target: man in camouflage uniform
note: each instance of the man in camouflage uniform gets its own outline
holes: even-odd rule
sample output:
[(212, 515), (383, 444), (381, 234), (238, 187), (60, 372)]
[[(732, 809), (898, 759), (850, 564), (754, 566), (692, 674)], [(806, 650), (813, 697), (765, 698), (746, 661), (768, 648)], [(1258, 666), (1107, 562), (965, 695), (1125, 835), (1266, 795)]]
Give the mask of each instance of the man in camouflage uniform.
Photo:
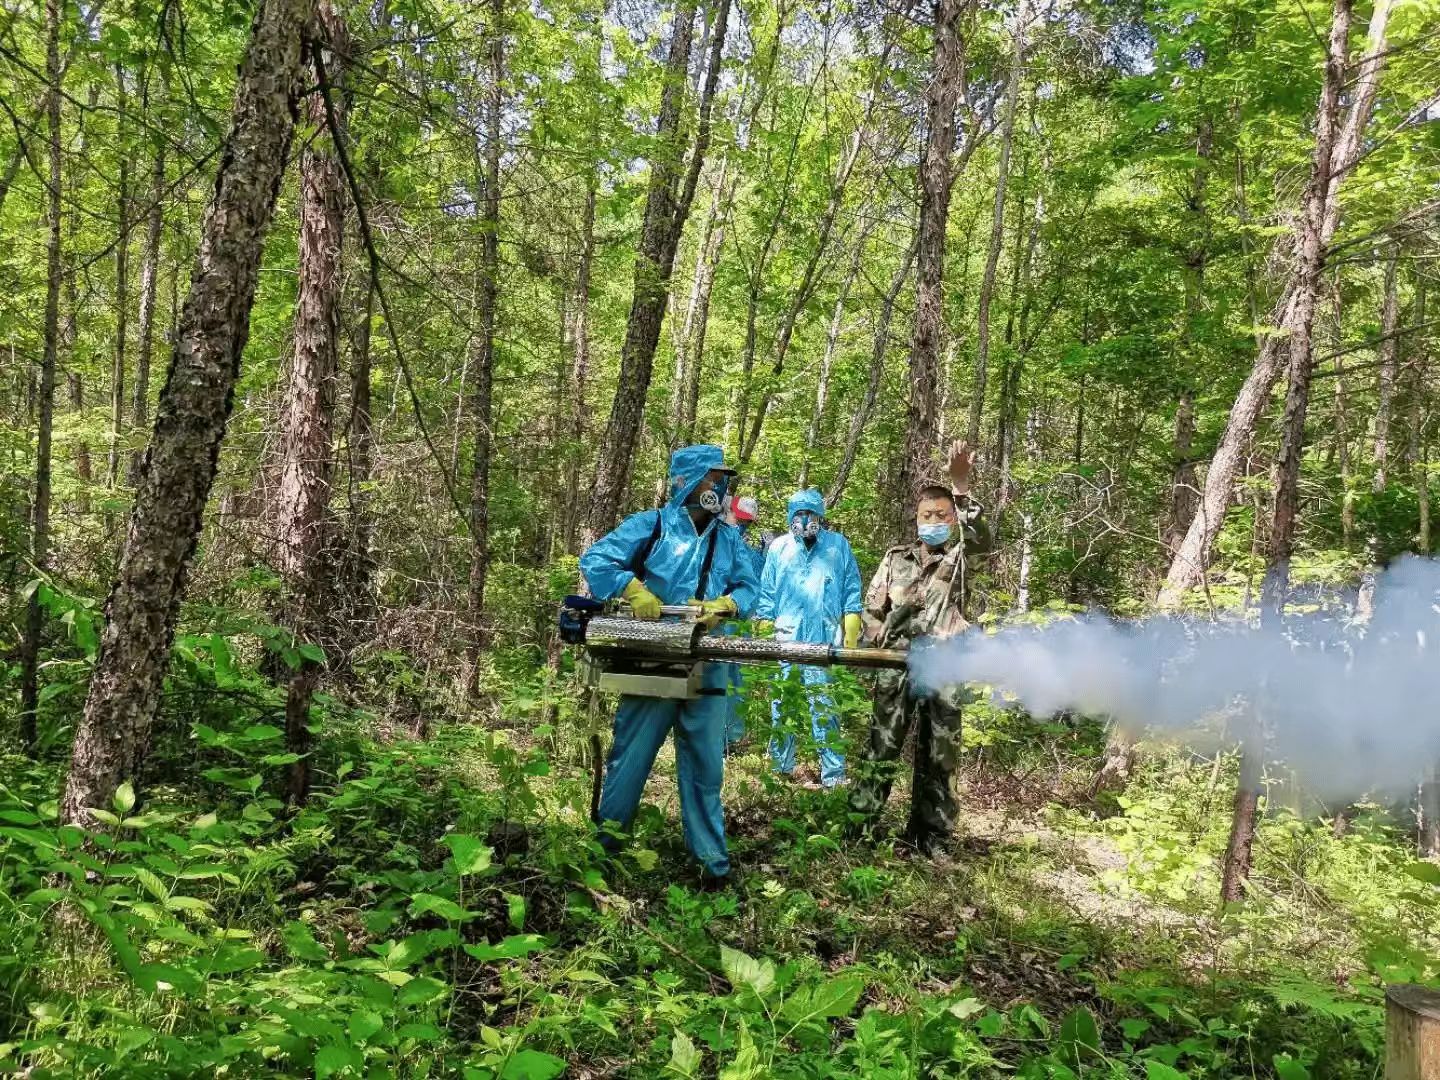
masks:
[[(974, 557), (991, 549), (993, 538), (979, 507), (969, 496), (975, 452), (958, 440), (949, 448), (949, 485), (928, 484), (920, 489), (917, 520), (919, 539), (888, 549), (870, 584), (864, 602), (865, 639), (878, 647), (902, 647), (922, 636), (947, 637), (967, 630), (965, 615)], [(961, 753), (961, 709), (966, 691), (959, 685), (919, 697), (910, 695), (907, 673), (883, 670), (878, 676), (869, 746), (860, 781), (851, 789), (850, 810), (864, 816), (864, 828), (875, 822), (888, 798), (906, 736), (913, 726), (917, 730), (910, 816), (904, 839), (928, 855), (941, 852), (954, 827), (958, 808), (951, 783)]]

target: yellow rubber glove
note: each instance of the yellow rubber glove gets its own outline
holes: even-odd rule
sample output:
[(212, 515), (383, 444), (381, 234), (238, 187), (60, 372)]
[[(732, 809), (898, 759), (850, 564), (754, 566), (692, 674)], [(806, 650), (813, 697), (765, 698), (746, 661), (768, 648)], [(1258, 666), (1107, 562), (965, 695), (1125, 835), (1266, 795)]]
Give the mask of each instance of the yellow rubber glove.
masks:
[(726, 618), (735, 617), (739, 612), (732, 596), (726, 595), (714, 599), (702, 601), (698, 599), (692, 599), (686, 602), (689, 606), (699, 608), (702, 613), (697, 621), (707, 629), (713, 629)]
[(660, 618), (662, 605), (661, 600), (647, 589), (639, 578), (632, 578), (623, 591), (622, 595), (629, 602), (632, 614), (635, 618), (647, 620), (656, 620)]
[(761, 638), (769, 638), (773, 636), (775, 629), (775, 623), (771, 620), (759, 620), (754, 624), (755, 632), (755, 636)]
[(858, 648), (862, 629), (862, 621), (859, 613), (845, 613), (842, 619), (843, 647), (847, 649)]

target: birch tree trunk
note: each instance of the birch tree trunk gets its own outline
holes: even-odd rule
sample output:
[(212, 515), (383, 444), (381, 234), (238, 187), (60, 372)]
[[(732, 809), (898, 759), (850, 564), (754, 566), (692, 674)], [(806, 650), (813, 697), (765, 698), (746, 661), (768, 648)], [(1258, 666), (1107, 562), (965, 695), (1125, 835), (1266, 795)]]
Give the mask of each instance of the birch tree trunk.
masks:
[(927, 93), (927, 142), (920, 170), (921, 193), (917, 239), (916, 310), (911, 345), (905, 446), (895, 485), (896, 534), (913, 515), (917, 484), (926, 476), (936, 443), (940, 339), (943, 328), (943, 275), (950, 193), (950, 161), (956, 138), (955, 113), (964, 76), (963, 44), (959, 24), (965, 12), (965, 0), (934, 0), (934, 54), (932, 78)]
[[(59, 59), (60, 26), (63, 0), (45, 0), (47, 93), (45, 106), (48, 140), (48, 167), (46, 213), (47, 236), (46, 245), (47, 280), (43, 332), (44, 343), (38, 391), (38, 421), (34, 493), (31, 504), (30, 557), (35, 572), (44, 575), (49, 565), (49, 522), (51, 499), (51, 467), (54, 389), (59, 342), (59, 299), (62, 273), (61, 248), (62, 211), (61, 200), (61, 79)], [(42, 618), (38, 589), (30, 594), (19, 658), (21, 671), (20, 729), (22, 741), (32, 755), (38, 746), (38, 665)]]
[[(1310, 180), (1306, 188), (1292, 271), (1293, 316), (1288, 344), (1289, 381), (1283, 421), (1267, 570), (1261, 589), (1261, 624), (1278, 625), (1283, 616), (1298, 505), (1298, 480), (1304, 444), (1304, 428), (1313, 368), (1311, 341), (1316, 296), (1320, 286), (1326, 251), (1325, 222), (1330, 194), (1340, 96), (1345, 77), (1353, 0), (1335, 0), (1322, 90), (1316, 113), (1316, 133)], [(1249, 723), (1241, 748), (1241, 770), (1234, 803), (1230, 835), (1222, 871), (1221, 902), (1234, 902), (1242, 898), (1250, 870), (1258, 810), (1263, 742), (1260, 715)], [(1252, 704), (1263, 710), (1263, 701)]]
[(844, 492), (853, 468), (864, 429), (878, 400), (886, 356), (890, 345), (890, 330), (895, 304), (915, 261), (919, 241), (918, 230), (893, 276), (877, 317), (872, 344), (872, 352), (865, 394), (860, 406), (851, 419), (840, 462), (826, 498), (827, 507), (832, 508), (838, 504)]
[[(1195, 517), (1173, 559), (1156, 604), (1163, 609), (1177, 606), (1186, 589), (1199, 582), (1208, 563), (1215, 538), (1223, 526), (1236, 471), (1277, 378), (1284, 349), (1296, 317), (1294, 282), (1290, 281), (1277, 302), (1270, 322), (1277, 331), (1263, 339), (1250, 373), (1233, 403), (1222, 438), (1211, 460)], [(1328, 247), (1338, 226), (1340, 211), (1339, 192), (1345, 176), (1359, 158), (1360, 141), (1372, 115), (1386, 48), (1384, 43), (1391, 0), (1375, 0), (1370, 21), (1366, 53), (1357, 68), (1353, 100), (1333, 150), (1320, 237), (1322, 248)]]
[(1324, 80), (1317, 112), (1315, 143), (1311, 177), (1306, 190), (1292, 275), (1293, 311), (1288, 342), (1288, 383), (1277, 468), (1277, 481), (1267, 569), (1261, 592), (1262, 620), (1278, 621), (1283, 614), (1298, 511), (1298, 485), (1313, 367), (1312, 336), (1315, 305), (1325, 261), (1327, 241), (1324, 230), (1336, 136), (1339, 102), (1345, 74), (1353, 0), (1335, 0)]
[(811, 460), (817, 444), (829, 396), (829, 389), (834, 360), (843, 330), (846, 305), (853, 284), (859, 273), (870, 228), (868, 224), (856, 242), (851, 262), (836, 298), (828, 328), (818, 376), (814, 406), (807, 429), (798, 487), (802, 489), (808, 488)]
[(1193, 448), (1196, 426), (1195, 408), (1197, 368), (1200, 357), (1196, 339), (1198, 322), (1204, 306), (1203, 284), (1209, 245), (1209, 219), (1206, 197), (1213, 150), (1213, 126), (1207, 116), (1199, 121), (1195, 143), (1197, 162), (1186, 199), (1186, 215), (1191, 231), (1191, 240), (1184, 254), (1183, 272), (1185, 295), (1183, 322), (1180, 335), (1180, 350), (1186, 367), (1185, 382), (1178, 399), (1174, 432), (1170, 512), (1162, 540), (1172, 556), (1179, 547), (1194, 518), (1199, 499)]
[(106, 620), (61, 805), (63, 821), (89, 823), (89, 809), (107, 806), (119, 783), (136, 778), (144, 757), (167, 663), (188, 563), (198, 539), (247, 335), (264, 237), (268, 232), (289, 147), (302, 83), (302, 36), (313, 17), (313, 0), (265, 0), (256, 15), (237, 83), (231, 123), (212, 198), (201, 226), (199, 250), (151, 440), (144, 458), (117, 578), (106, 605)]
[[(739, 459), (742, 464), (748, 463), (755, 450), (776, 389), (776, 384), (782, 373), (798, 319), (817, 287), (821, 260), (829, 246), (831, 236), (844, 200), (849, 181), (865, 145), (888, 55), (888, 44), (877, 63), (881, 74), (867, 92), (863, 115), (836, 173), (813, 247), (778, 332), (769, 380), (758, 404), (748, 437), (744, 440)], [(952, 114), (951, 146), (954, 140)]]

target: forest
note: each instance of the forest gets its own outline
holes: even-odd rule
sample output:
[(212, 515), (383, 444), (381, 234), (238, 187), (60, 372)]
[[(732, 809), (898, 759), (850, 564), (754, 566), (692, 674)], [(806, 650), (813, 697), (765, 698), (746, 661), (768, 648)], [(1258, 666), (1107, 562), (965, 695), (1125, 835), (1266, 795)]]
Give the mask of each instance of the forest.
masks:
[[(24, 1077), (903, 1078), (1437, 1078), (1386, 1038), (1387, 986), (1440, 990), (1440, 682), (1432, 513), (1440, 367), (1440, 0), (5, 0), (0, 7), (0, 1074)], [(958, 550), (960, 632), (940, 643), (956, 705), (955, 759), (937, 774), (920, 674), (831, 668), (829, 737), (812, 720), (811, 669), (759, 663), (712, 697), (645, 705), (681, 716), (638, 805), (601, 828), (634, 691), (617, 700), (556, 613), (587, 590), (619, 621), (696, 597), (709, 642), (786, 637), (740, 576), (739, 507), (768, 575), (780, 549), (805, 554), (800, 502), (874, 595), (902, 559)], [(683, 495), (674, 472), (694, 452), (725, 463), (729, 524), (714, 520), (698, 586), (659, 599), (641, 585), (661, 524), (628, 572), (602, 586), (597, 553), (670, 513), (707, 521)], [(894, 788), (859, 826), (884, 700), (924, 714)], [(696, 761), (716, 774), (725, 865), (695, 854)], [(980, 514), (986, 544), (924, 531), (937, 491), (942, 515)], [(945, 830), (916, 847), (903, 815), (948, 794)], [(728, 717), (723, 750), (682, 724), (705, 710)], [(797, 743), (788, 767), (772, 763), (771, 733)], [(1179, 655), (1211, 658), (1177, 683)]]

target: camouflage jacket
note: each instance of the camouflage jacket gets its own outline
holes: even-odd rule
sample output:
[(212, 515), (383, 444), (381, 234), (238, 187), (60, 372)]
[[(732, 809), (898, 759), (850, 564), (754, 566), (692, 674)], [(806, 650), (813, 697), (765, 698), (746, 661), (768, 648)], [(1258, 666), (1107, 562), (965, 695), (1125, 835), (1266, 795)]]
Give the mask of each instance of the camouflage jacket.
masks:
[(960, 525), (944, 548), (934, 553), (918, 539), (887, 550), (865, 594), (863, 617), (866, 641), (880, 646), (900, 647), (921, 636), (948, 637), (969, 628), (965, 615), (970, 592), (970, 583), (979, 555), (991, 550), (993, 534), (978, 504), (966, 498), (959, 507)]

